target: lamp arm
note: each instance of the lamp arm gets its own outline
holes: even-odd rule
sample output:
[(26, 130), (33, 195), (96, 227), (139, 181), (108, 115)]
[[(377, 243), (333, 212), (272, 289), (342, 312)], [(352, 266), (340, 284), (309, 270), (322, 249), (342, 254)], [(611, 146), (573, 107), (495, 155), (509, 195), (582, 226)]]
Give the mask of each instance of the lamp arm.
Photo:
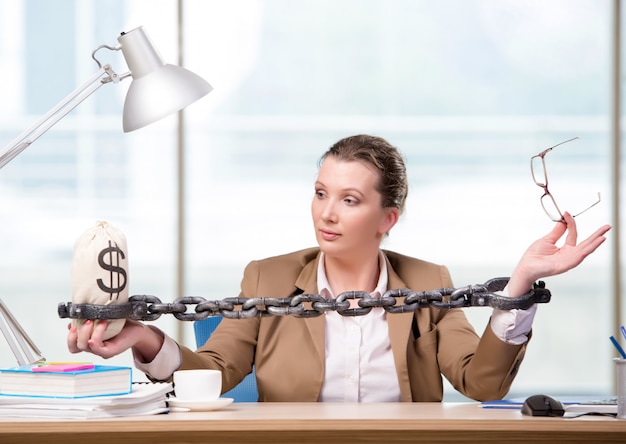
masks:
[(40, 351), (21, 326), (1, 299), (0, 300), (0, 328), (19, 365), (33, 364), (37, 362), (45, 360)]
[[(77, 88), (14, 140), (7, 145), (0, 154), (0, 169), (4, 166), (51, 128), (105, 83), (117, 83), (130, 75), (118, 76), (108, 64), (100, 67), (98, 71), (82, 85)], [(31, 364), (45, 359), (39, 350), (0, 298), (0, 328), (19, 365)]]
[(77, 88), (43, 116), (33, 125), (6, 146), (0, 154), (0, 169), (3, 167), (57, 123), (105, 83), (117, 83), (127, 76), (119, 76), (113, 71), (109, 65), (104, 65), (86, 82)]

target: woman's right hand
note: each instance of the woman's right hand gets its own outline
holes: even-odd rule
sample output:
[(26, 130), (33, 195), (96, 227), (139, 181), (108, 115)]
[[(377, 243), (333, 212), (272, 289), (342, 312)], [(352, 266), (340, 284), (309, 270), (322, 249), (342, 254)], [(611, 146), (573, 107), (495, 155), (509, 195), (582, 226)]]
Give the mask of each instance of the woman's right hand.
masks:
[(102, 339), (107, 328), (107, 322), (103, 320), (94, 321), (86, 320), (80, 327), (70, 324), (67, 339), (68, 350), (72, 353), (89, 352), (106, 359), (117, 355), (131, 348), (136, 359), (142, 362), (151, 362), (161, 348), (165, 336), (158, 329), (149, 327), (137, 321), (127, 320), (121, 331), (115, 336), (106, 340)]

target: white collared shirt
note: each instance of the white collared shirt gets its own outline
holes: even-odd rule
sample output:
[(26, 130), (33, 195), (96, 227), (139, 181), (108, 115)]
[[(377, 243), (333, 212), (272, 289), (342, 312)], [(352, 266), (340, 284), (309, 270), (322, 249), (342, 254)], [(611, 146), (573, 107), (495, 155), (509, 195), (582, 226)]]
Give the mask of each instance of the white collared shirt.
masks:
[[(400, 390), (387, 325), (387, 315), (383, 308), (373, 308), (369, 315), (352, 317), (343, 316), (334, 311), (326, 312), (325, 332), (326, 336), (325, 347), (326, 352), (325, 373), (319, 401), (332, 402), (400, 402)], [(318, 267), (317, 275), (318, 289), (321, 295), (327, 298), (334, 298), (325, 273), (323, 252)], [(371, 297), (379, 297), (387, 290), (387, 266), (383, 254), (379, 253), (380, 274), (377, 285)]]

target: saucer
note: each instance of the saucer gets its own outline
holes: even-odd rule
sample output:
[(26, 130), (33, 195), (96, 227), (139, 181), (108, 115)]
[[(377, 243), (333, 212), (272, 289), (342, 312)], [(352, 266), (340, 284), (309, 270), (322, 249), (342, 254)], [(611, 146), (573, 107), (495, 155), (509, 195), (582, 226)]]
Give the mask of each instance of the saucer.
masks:
[(174, 397), (170, 397), (167, 401), (169, 406), (175, 408), (181, 408), (188, 409), (191, 411), (209, 411), (218, 409), (227, 406), (233, 402), (233, 398), (219, 398), (215, 400), (209, 401), (197, 400), (199, 401), (191, 400), (188, 401), (184, 400), (178, 399)]

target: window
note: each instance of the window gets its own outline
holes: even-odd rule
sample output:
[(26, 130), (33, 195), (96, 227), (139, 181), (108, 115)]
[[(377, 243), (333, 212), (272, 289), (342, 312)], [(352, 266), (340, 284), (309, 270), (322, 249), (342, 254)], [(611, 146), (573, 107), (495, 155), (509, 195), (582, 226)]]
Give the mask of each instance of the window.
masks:
[[(552, 228), (539, 203), (540, 192), (530, 177), (529, 158), (544, 148), (575, 135), (582, 138), (551, 154), (551, 191), (558, 194), (561, 207), (574, 211), (601, 191), (603, 202), (578, 219), (581, 238), (611, 219), (610, 131), (611, 3), (607, 1), (505, 1), (315, 0), (218, 1), (186, 0), (184, 4), (184, 65), (206, 78), (216, 89), (185, 111), (185, 275), (176, 276), (176, 120), (172, 118), (125, 136), (120, 131), (124, 86), (98, 92), (0, 173), (2, 243), (6, 254), (0, 255), (0, 288), (6, 303), (49, 355), (57, 357), (65, 353), (65, 321), (55, 318), (56, 303), (71, 300), (69, 267), (74, 239), (97, 219), (106, 218), (126, 232), (129, 243), (131, 294), (155, 294), (164, 301), (176, 299), (176, 279), (184, 279), (186, 294), (218, 299), (237, 295), (244, 265), (251, 260), (312, 246), (315, 242), (309, 216), (317, 159), (328, 146), (348, 134), (369, 133), (383, 136), (404, 151), (411, 179), (408, 208), (384, 247), (449, 266), (456, 286), (477, 283), (509, 273), (528, 244)], [(32, 11), (43, 1), (0, 2), (0, 15), (11, 27), (0, 26), (0, 62), (7, 67), (0, 106), (0, 140), (8, 141), (96, 69), (88, 55), (100, 43), (114, 44), (118, 32), (143, 24), (166, 60), (176, 63), (176, 1), (168, 1), (156, 12), (149, 1), (57, 1), (43, 24)], [(527, 356), (510, 394), (587, 392), (610, 393), (613, 376), (610, 321), (612, 315), (610, 248), (607, 243), (575, 271), (546, 280), (554, 300), (539, 309)], [(168, 316), (157, 324), (192, 347), (193, 332)], [(487, 324), (489, 309), (474, 308), (466, 310), (480, 335)], [(61, 53), (63, 61), (47, 60), (51, 53)]]

